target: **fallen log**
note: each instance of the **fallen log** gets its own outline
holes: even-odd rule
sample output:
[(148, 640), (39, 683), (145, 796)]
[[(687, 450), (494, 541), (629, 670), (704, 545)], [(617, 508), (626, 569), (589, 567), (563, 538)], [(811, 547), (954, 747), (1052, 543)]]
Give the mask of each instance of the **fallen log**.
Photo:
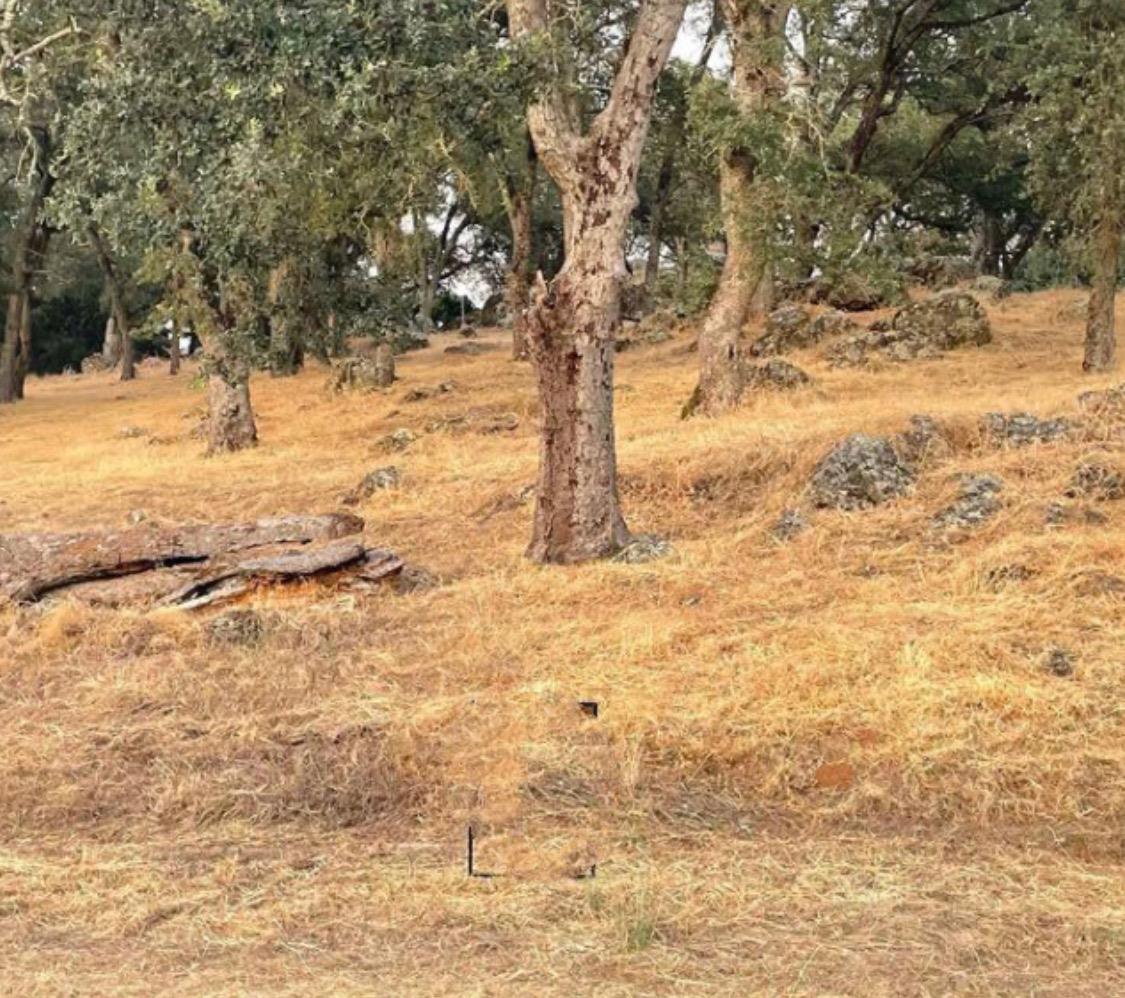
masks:
[[(320, 516), (287, 516), (264, 519), (252, 523), (166, 527), (144, 524), (124, 529), (57, 534), (0, 535), (0, 604), (6, 601), (26, 603), (38, 601), (51, 592), (83, 583), (165, 569), (205, 565), (213, 559), (236, 553), (286, 545), (306, 545), (318, 541), (333, 541), (363, 532), (363, 518), (349, 514), (336, 513)], [(351, 559), (357, 562), (364, 552), (358, 540), (352, 546), (360, 552)], [(298, 561), (287, 561), (275, 575), (283, 575), (286, 563), (295, 569)]]

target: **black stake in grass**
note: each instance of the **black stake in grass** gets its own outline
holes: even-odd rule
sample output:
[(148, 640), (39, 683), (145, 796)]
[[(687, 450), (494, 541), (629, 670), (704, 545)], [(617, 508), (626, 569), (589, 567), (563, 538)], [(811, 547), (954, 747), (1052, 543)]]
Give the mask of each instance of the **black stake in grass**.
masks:
[(475, 870), (475, 848), (474, 833), (472, 825), (467, 826), (467, 873), (469, 877), (489, 879), (496, 878), (498, 874), (486, 872), (479, 872)]

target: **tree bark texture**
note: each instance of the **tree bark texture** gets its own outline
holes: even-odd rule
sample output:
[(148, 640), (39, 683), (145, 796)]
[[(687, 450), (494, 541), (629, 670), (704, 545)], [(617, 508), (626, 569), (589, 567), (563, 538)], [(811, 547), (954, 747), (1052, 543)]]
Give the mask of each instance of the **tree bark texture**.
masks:
[[(720, 193), (727, 252), (721, 277), (699, 336), (700, 378), (696, 391), (683, 413), (716, 416), (737, 406), (745, 389), (742, 354), (742, 330), (760, 299), (757, 292), (767, 273), (767, 256), (753, 230), (757, 164), (752, 150), (736, 146), (724, 150), (720, 166)], [(791, 5), (750, 0), (722, 0), (722, 9), (730, 34), (732, 60), (731, 91), (736, 107), (746, 118), (764, 112), (782, 88), (781, 67), (783, 34)]]
[[(613, 412), (614, 341), (620, 321), (622, 283), (627, 277), (624, 254), (626, 229), (637, 199), (636, 180), (650, 121), (655, 88), (682, 21), (687, 0), (648, 0), (642, 3), (611, 88), (607, 104), (584, 132), (577, 110), (561, 80), (546, 89), (527, 115), (540, 160), (559, 188), (563, 207), (565, 264), (549, 285), (539, 276), (528, 316), (529, 345), (536, 369), (542, 409), (540, 459), (533, 533), (527, 555), (540, 562), (572, 563), (613, 555), (631, 539), (619, 506)], [(513, 35), (517, 39), (549, 29), (548, 7), (544, 0), (508, 0)]]
[(50, 170), (51, 145), (49, 133), (45, 127), (33, 126), (28, 129), (33, 155), (33, 178), (30, 197), (21, 217), (15, 242), (3, 342), (0, 346), (0, 404), (11, 403), (23, 398), (25, 379), (30, 366), (32, 331), (32, 289), (35, 275), (42, 267), (49, 243), (51, 230), (42, 219), (43, 207), (54, 186), (54, 178)]
[(1094, 252), (1095, 274), (1089, 303), (1083, 369), (1088, 372), (1098, 372), (1110, 370), (1116, 366), (1116, 298), (1122, 237), (1122, 225), (1115, 211), (1107, 210), (1099, 221), (1094, 236)]
[(512, 329), (512, 352), (514, 360), (527, 360), (530, 356), (527, 329), (527, 311), (531, 292), (534, 243), (533, 210), (538, 170), (538, 162), (533, 142), (529, 134), (526, 168), (522, 176), (509, 178), (506, 195), (507, 209), (511, 231), (512, 247), (505, 287), (505, 307)]
[(127, 381), (135, 379), (135, 352), (130, 332), (122, 285), (110, 247), (105, 237), (95, 224), (90, 224), (89, 229), (92, 245), (95, 251), (103, 277), (109, 302), (111, 318), (114, 325), (119, 357), (121, 365), (121, 381)]

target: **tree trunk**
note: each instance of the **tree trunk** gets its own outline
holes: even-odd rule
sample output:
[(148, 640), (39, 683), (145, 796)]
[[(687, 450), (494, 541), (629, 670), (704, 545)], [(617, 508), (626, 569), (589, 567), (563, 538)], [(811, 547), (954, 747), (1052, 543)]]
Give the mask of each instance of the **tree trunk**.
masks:
[(269, 309), (269, 368), (273, 377), (293, 376), (298, 373), (303, 362), (303, 352), (300, 338), (294, 325), (296, 311), (291, 300), (292, 294), (293, 262), (287, 258), (270, 271), (267, 290)]
[(510, 199), (509, 213), (512, 232), (512, 254), (505, 286), (505, 307), (512, 326), (512, 350), (514, 360), (526, 360), (529, 356), (529, 346), (527, 336), (527, 314), (531, 284), (531, 271), (533, 246), (532, 201), (533, 193), (528, 191), (512, 192)]
[[(741, 347), (742, 331), (759, 299), (757, 292), (767, 273), (767, 258), (759, 236), (753, 230), (757, 162), (749, 150), (737, 147), (725, 149), (720, 168), (721, 201), (727, 252), (721, 277), (699, 336), (700, 381), (684, 410), (685, 417), (694, 413), (716, 416), (737, 406), (745, 388)], [(762, 113), (781, 87), (782, 39), (790, 5), (761, 3), (756, 0), (723, 0), (724, 18), (729, 27), (732, 53), (731, 93), (741, 114), (747, 117)]]
[(111, 313), (106, 322), (102, 353), (102, 358), (108, 370), (116, 367), (121, 357), (121, 342), (118, 334), (116, 320)]
[(122, 382), (134, 380), (136, 376), (135, 351), (135, 343), (126, 329), (122, 337), (121, 373), (119, 378)]
[(121, 381), (127, 381), (135, 379), (135, 356), (134, 345), (130, 334), (122, 287), (115, 263), (109, 245), (96, 225), (91, 223), (88, 230), (104, 279), (121, 362)]
[(257, 432), (250, 400), (249, 385), (249, 374), (244, 365), (224, 359), (211, 358), (208, 364), (208, 454), (234, 452), (253, 446), (257, 443)]
[[(609, 101), (584, 134), (563, 86), (548, 86), (529, 111), (529, 124), (541, 159), (559, 188), (562, 199), (566, 261), (549, 286), (540, 277), (528, 318), (529, 341), (537, 375), (542, 411), (540, 459), (533, 533), (527, 555), (540, 562), (573, 563), (615, 554), (631, 539), (619, 506), (613, 412), (614, 339), (620, 322), (621, 288), (627, 276), (624, 253), (627, 226), (636, 202), (636, 178), (649, 125), (656, 82), (670, 54), (687, 0), (646, 0), (640, 7), (612, 86)], [(549, 29), (547, 6), (534, 0), (508, 0), (514, 38)]]
[(1083, 369), (1088, 372), (1099, 372), (1114, 369), (1116, 362), (1115, 310), (1122, 236), (1120, 223), (1114, 211), (1106, 210), (1096, 229), (1094, 238), (1095, 274), (1089, 305)]
[(180, 338), (182, 325), (181, 327), (179, 310), (177, 308), (174, 313), (173, 325), (169, 347), (169, 374), (173, 376), (179, 374), (181, 363)]
[(42, 209), (54, 186), (54, 178), (50, 171), (51, 146), (49, 132), (44, 128), (32, 125), (28, 132), (34, 147), (33, 162), (34, 179), (30, 198), (23, 212), (14, 255), (3, 342), (0, 346), (0, 405), (23, 399), (25, 378), (30, 366), (32, 328), (31, 293), (35, 273), (41, 268), (49, 245), (50, 229), (41, 219)]

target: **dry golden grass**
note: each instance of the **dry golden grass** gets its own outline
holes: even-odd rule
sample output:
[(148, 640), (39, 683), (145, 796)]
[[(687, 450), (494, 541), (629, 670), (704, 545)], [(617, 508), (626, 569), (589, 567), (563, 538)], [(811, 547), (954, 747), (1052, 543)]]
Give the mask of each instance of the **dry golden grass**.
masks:
[[(131, 386), (96, 377), (33, 382), (26, 403), (0, 412), (0, 530), (35, 530), (117, 524), (138, 507), (154, 518), (214, 520), (334, 508), (337, 496), (375, 466), (396, 463), (404, 485), (365, 504), (369, 537), (442, 576), (443, 587), (418, 594), (357, 596), (317, 586), (260, 595), (266, 633), (251, 647), (211, 643), (202, 616), (53, 607), (0, 612), (0, 975), (6, 995), (1105, 995), (1125, 993), (1125, 594), (1090, 590), (1098, 572), (1125, 576), (1125, 503), (1102, 505), (1110, 521), (1047, 530), (1042, 516), (1085, 456), (1124, 463), (1111, 426), (1071, 442), (1016, 451), (984, 447), (974, 426), (986, 410), (1072, 414), (1078, 392), (1112, 383), (1081, 376), (1079, 325), (1057, 314), (1071, 294), (1019, 297), (992, 308), (997, 342), (936, 361), (857, 372), (829, 371), (813, 353), (797, 358), (818, 382), (793, 396), (763, 396), (724, 420), (681, 423), (677, 413), (694, 380), (684, 340), (621, 357), (618, 405), (623, 499), (632, 529), (669, 536), (677, 553), (653, 565), (541, 568), (522, 560), (532, 511), (511, 498), (535, 477), (535, 404), (530, 372), (505, 356), (447, 357), (437, 349), (402, 359), (400, 384), (387, 396), (326, 398), (323, 370), (254, 385), (263, 444), (250, 454), (204, 460), (189, 433), (202, 393), (149, 368)], [(912, 413), (932, 413), (953, 425), (958, 446), (927, 465), (914, 495), (874, 512), (817, 514), (810, 530), (786, 546), (768, 534), (830, 444), (850, 431), (898, 432)], [(928, 523), (953, 492), (955, 471), (1000, 473), (1007, 483), (1003, 515), (965, 538), (940, 539)], [(466, 822), (479, 825), (479, 865), (503, 876), (469, 880), (462, 870)], [(1058, 679), (1041, 662), (1052, 644), (1074, 651), (1076, 675)], [(400, 426), (421, 434), (404, 454), (385, 454), (380, 439)], [(457, 392), (406, 404), (405, 391), (453, 378)], [(479, 433), (489, 417), (514, 411), (521, 423), (514, 432)], [(992, 570), (1025, 565), (1029, 577), (996, 584)], [(599, 699), (602, 718), (583, 721), (575, 700)], [(151, 436), (119, 439), (124, 425), (142, 426)], [(567, 876), (595, 860), (596, 880)]]

